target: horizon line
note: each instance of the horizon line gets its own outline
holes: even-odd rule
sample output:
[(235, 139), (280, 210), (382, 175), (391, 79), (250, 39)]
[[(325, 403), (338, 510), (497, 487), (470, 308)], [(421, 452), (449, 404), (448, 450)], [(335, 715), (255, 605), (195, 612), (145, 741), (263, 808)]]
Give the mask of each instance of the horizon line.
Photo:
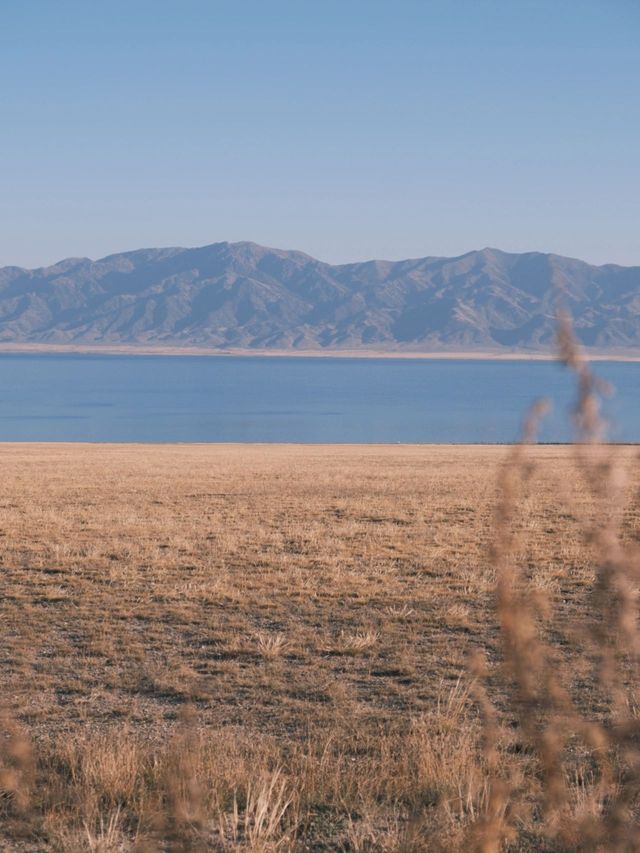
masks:
[(456, 255), (427, 254), (393, 259), (378, 257), (371, 257), (366, 259), (333, 263), (323, 260), (300, 249), (291, 248), (285, 249), (267, 245), (251, 240), (243, 240), (235, 241), (221, 240), (193, 246), (171, 245), (144, 246), (114, 252), (95, 258), (83, 255), (71, 255), (63, 257), (50, 264), (28, 267), (17, 264), (3, 264), (0, 269), (17, 269), (33, 272), (49, 269), (69, 261), (99, 263), (113, 258), (147, 252), (175, 251), (180, 252), (198, 251), (223, 246), (251, 246), (277, 253), (305, 255), (311, 260), (332, 267), (352, 266), (371, 263), (385, 263), (392, 264), (430, 260), (460, 260), (471, 255), (492, 252), (504, 255), (516, 256), (539, 255), (545, 257), (556, 257), (565, 260), (574, 261), (598, 268), (609, 267), (618, 267), (628, 269), (638, 268), (640, 264), (623, 264), (612, 261), (599, 264), (589, 262), (579, 257), (534, 249), (525, 251), (509, 251), (492, 246), (469, 250)]

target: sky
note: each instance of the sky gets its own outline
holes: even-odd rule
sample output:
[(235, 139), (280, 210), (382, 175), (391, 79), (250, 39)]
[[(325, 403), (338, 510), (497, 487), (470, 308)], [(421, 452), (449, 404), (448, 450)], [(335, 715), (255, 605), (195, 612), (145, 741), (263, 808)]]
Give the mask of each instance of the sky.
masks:
[(98, 257), (135, 248), (249, 240), (275, 247), (300, 249), (329, 262), (460, 254), (490, 245), (508, 251), (550, 251), (599, 263), (640, 264), (640, 0), (231, 0), (0, 0), (0, 265), (42, 266), (70, 256)]

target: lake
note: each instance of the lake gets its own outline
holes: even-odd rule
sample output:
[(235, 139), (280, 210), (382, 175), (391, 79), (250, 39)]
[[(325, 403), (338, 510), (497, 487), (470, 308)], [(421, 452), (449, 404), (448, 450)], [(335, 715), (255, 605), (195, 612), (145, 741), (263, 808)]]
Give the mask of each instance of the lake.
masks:
[[(329, 358), (0, 354), (0, 441), (167, 442), (456, 443), (501, 443), (516, 440), (524, 413), (535, 398), (548, 397), (553, 401), (553, 411), (545, 420), (540, 436), (542, 441), (566, 441), (571, 437), (567, 413), (575, 393), (569, 372), (553, 362), (515, 361)], [(640, 363), (596, 363), (596, 372), (615, 386), (616, 394), (604, 404), (614, 441), (640, 442)]]

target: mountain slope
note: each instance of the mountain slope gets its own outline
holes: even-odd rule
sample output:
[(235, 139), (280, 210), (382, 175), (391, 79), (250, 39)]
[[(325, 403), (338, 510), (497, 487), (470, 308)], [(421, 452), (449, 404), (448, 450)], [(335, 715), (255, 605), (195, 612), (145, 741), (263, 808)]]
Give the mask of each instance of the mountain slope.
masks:
[(97, 261), (76, 257), (36, 271), (7, 266), (0, 270), (0, 343), (190, 346), (221, 348), (436, 351), (548, 350), (554, 338), (554, 307), (559, 288), (573, 315), (578, 336), (586, 346), (601, 350), (640, 350), (640, 267), (592, 266), (580, 261), (541, 253), (511, 254), (491, 249), (472, 252), (457, 258), (427, 258), (394, 262), (378, 261), (332, 266), (299, 252), (273, 250), (250, 243), (220, 243), (196, 249), (148, 249), (109, 256)]

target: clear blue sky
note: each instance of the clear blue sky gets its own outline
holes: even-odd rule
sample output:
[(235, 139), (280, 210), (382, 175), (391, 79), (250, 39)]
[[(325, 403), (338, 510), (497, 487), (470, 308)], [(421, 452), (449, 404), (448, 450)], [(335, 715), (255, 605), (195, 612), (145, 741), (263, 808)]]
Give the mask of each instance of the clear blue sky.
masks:
[(140, 246), (191, 245), (247, 239), (282, 248), (299, 248), (328, 261), (458, 254), (488, 245), (513, 251), (542, 250), (581, 257), (594, 262), (640, 263), (640, 0), (257, 0), (4, 0), (0, 5), (0, 264), (43, 265), (71, 255), (99, 256)]

